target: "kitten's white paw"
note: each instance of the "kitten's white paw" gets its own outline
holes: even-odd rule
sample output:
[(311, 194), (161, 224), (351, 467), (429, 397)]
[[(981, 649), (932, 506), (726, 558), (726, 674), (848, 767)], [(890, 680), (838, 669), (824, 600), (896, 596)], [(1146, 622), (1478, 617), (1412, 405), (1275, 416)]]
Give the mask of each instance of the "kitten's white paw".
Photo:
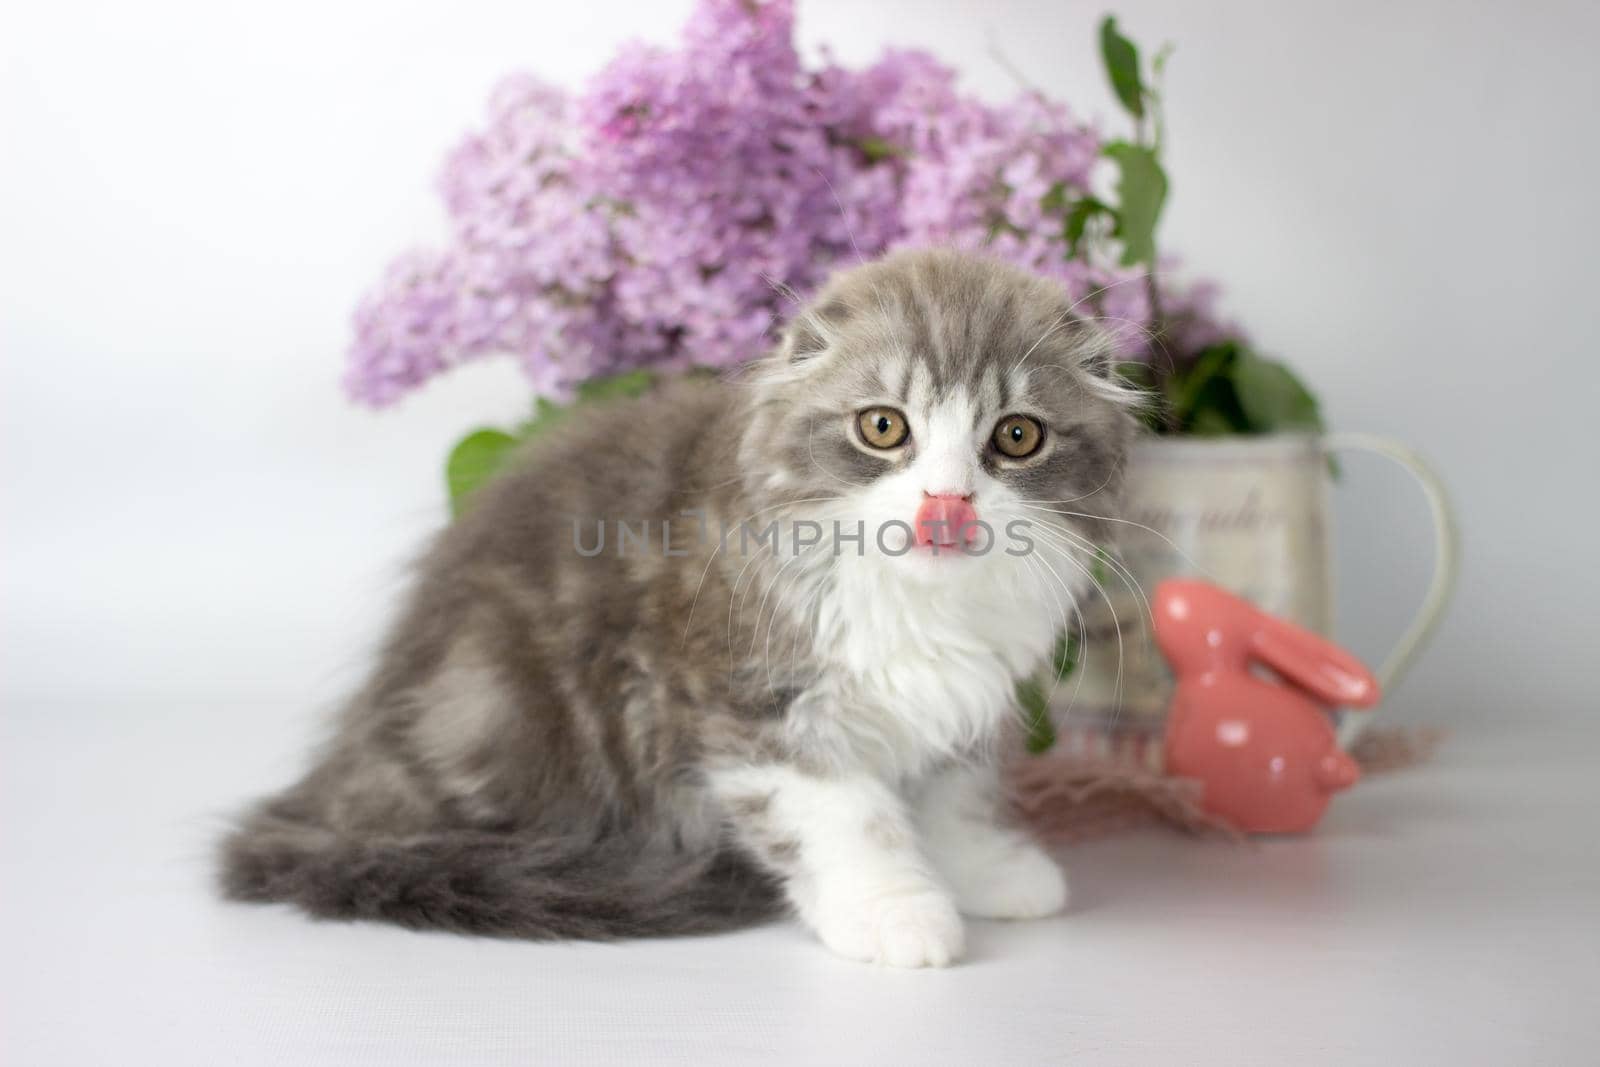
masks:
[(906, 968), (946, 966), (959, 957), (964, 949), (964, 929), (956, 906), (940, 892), (930, 889), (829, 902), (818, 907), (814, 922), (819, 936), (831, 950), (848, 958)]
[(962, 913), (974, 917), (1001, 919), (1028, 919), (1053, 915), (1064, 909), (1068, 898), (1068, 889), (1064, 873), (1056, 862), (1040, 848), (1030, 843), (1018, 843), (981, 869), (971, 870), (956, 888), (957, 902)]

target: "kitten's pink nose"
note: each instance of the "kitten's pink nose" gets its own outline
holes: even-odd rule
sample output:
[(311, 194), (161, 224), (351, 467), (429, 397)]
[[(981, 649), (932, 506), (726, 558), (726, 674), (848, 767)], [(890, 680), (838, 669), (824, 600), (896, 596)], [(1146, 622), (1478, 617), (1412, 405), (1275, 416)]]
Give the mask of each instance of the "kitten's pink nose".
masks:
[(947, 494), (926, 494), (915, 516), (916, 541), (919, 546), (953, 547), (977, 539), (980, 532), (976, 526), (977, 514), (969, 495)]

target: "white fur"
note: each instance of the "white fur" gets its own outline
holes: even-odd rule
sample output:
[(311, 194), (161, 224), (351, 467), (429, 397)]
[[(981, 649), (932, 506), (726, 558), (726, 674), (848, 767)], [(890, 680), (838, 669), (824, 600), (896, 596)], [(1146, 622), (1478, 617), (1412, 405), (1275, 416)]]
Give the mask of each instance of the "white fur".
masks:
[[(844, 552), (816, 600), (817, 647), (841, 677), (839, 727), (859, 741), (855, 754), (887, 778), (916, 778), (937, 763), (968, 754), (989, 741), (1014, 705), (1015, 684), (1045, 658), (1064, 622), (1063, 591), (1042, 578), (1038, 563), (1008, 555), (1004, 531), (1010, 520), (1032, 518), (1005, 486), (984, 474), (976, 460), (991, 426), (975, 417), (968, 398), (957, 396), (927, 405), (911, 417), (920, 441), (918, 457), (907, 469), (878, 480), (849, 501), (869, 529), (865, 553)], [(985, 556), (968, 556), (948, 550), (935, 557), (915, 547), (896, 557), (902, 546), (887, 539), (882, 552), (872, 531), (882, 528), (904, 534), (891, 520), (910, 525), (925, 493), (972, 494), (978, 517), (991, 525), (997, 539)]]
[(725, 797), (762, 796), (768, 799), (763, 823), (769, 834), (780, 835), (797, 846), (797, 870), (789, 873), (784, 887), (796, 911), (830, 949), (849, 958), (901, 967), (944, 966), (959, 957), (964, 947), (963, 926), (947, 892), (917, 848), (912, 820), (900, 795), (870, 774), (819, 778), (786, 766), (740, 768), (713, 775), (712, 787)]
[(712, 778), (722, 796), (768, 797), (761, 831), (799, 846), (785, 885), (796, 910), (830, 948), (848, 957), (902, 966), (945, 965), (960, 955), (964, 939), (957, 908), (977, 917), (1024, 918), (1054, 913), (1066, 902), (1065, 880), (1052, 860), (1020, 833), (999, 825), (996, 773), (982, 756), (1015, 703), (1015, 683), (1042, 663), (1067, 619), (1063, 581), (1076, 581), (1058, 554), (1053, 569), (1007, 554), (1003, 538), (984, 556), (933, 555), (886, 539), (881, 551), (875, 532), (892, 519), (910, 525), (925, 494), (971, 494), (979, 517), (1001, 535), (1011, 520), (1033, 517), (1005, 486), (985, 474), (977, 461), (992, 426), (962, 395), (935, 400), (921, 387), (922, 404), (908, 406), (919, 450), (911, 466), (852, 493), (834, 510), (865, 520), (868, 540), (861, 555), (851, 546), (828, 567), (804, 567), (816, 581), (791, 584), (780, 596), (814, 620), (816, 653), (828, 664), (828, 689), (809, 692), (787, 719), (794, 750), (810, 753), (829, 773), (813, 775), (779, 765), (725, 771)]
[(918, 428), (919, 453), (915, 462), (907, 472), (922, 491), (932, 494), (966, 495), (974, 492), (981, 472), (975, 458), (990, 427), (977, 420), (972, 398), (963, 393), (957, 393), (925, 406)]
[(923, 846), (952, 893), (960, 911), (968, 916), (1001, 919), (1029, 919), (1055, 914), (1065, 906), (1068, 893), (1066, 880), (1059, 866), (1023, 832), (999, 823), (1000, 798), (996, 770), (991, 766), (955, 766), (930, 777), (920, 792), (917, 816)]

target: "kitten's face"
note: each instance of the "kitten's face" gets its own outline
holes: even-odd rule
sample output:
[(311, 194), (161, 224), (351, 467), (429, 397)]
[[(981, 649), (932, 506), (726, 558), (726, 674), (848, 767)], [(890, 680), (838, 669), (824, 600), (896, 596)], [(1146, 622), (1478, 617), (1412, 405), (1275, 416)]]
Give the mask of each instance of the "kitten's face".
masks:
[[(1130, 397), (1103, 376), (1092, 357), (1100, 343), (1089, 327), (1071, 318), (1060, 287), (1011, 268), (950, 252), (918, 252), (867, 265), (836, 278), (793, 327), (784, 349), (770, 360), (758, 385), (756, 415), (745, 441), (746, 468), (761, 474), (760, 487), (781, 499), (804, 500), (819, 518), (865, 521), (865, 552), (920, 580), (950, 580), (999, 566), (1024, 567), (1013, 553), (1047, 551), (1048, 558), (1090, 558), (1107, 525), (1093, 516), (1109, 513), (1133, 423), (1126, 411)], [(960, 537), (953, 526), (975, 518)]]

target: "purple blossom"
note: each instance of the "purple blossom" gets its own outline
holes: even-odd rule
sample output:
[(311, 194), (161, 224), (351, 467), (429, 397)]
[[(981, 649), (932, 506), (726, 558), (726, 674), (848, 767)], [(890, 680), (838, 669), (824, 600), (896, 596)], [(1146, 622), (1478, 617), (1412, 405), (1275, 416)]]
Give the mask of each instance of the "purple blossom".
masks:
[[(504, 81), (491, 97), (486, 124), (448, 155), (439, 184), (452, 229), (446, 249), (402, 256), (358, 308), (345, 386), (356, 400), (380, 407), (457, 363), (494, 354), (518, 358), (538, 393), (561, 396), (587, 378), (637, 367), (728, 366), (761, 354), (793, 304), (788, 292), (805, 294), (838, 267), (900, 247), (936, 244), (982, 250), (1061, 281), (1069, 295), (1104, 325), (1124, 359), (1141, 355), (1153, 310), (1143, 273), (1068, 255), (1064, 210), (1088, 191), (1100, 157), (1100, 140), (1063, 105), (1029, 93), (1001, 107), (959, 93), (954, 71), (924, 52), (891, 51), (867, 69), (803, 65), (793, 43), (793, 0), (702, 0), (675, 50), (629, 45), (576, 96), (521, 74)], [(1163, 298), (1163, 310), (1181, 307), (1184, 345), (1219, 334), (1208, 306), (1214, 292), (1202, 286)]]

